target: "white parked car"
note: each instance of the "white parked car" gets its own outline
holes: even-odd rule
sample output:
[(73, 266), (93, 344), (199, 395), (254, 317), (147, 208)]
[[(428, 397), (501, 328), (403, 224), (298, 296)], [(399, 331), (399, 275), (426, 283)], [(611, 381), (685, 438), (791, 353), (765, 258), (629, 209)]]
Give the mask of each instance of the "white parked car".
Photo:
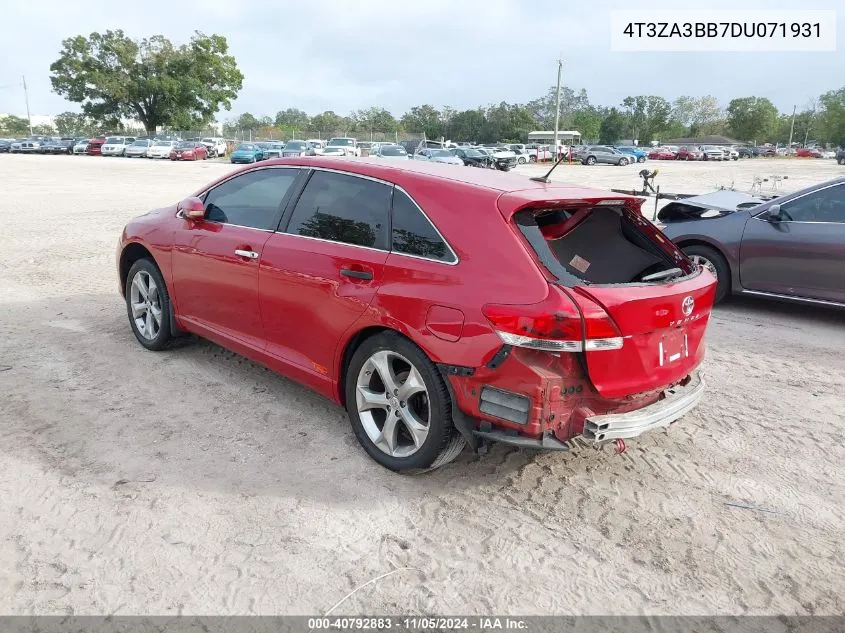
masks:
[(177, 141), (163, 140), (155, 140), (152, 145), (148, 148), (146, 156), (151, 159), (166, 159), (170, 157), (171, 150), (172, 150), (176, 147), (178, 143)]
[(337, 137), (329, 140), (324, 150), (324, 154), (330, 154), (337, 155), (337, 148), (341, 150), (341, 155), (358, 157), (362, 154), (355, 138), (347, 137)]
[(227, 151), (227, 142), (221, 137), (207, 137), (200, 140), (206, 147), (210, 157), (222, 157), (226, 155)]
[(126, 149), (135, 139), (130, 137), (108, 137), (100, 150), (103, 156), (124, 156)]
[(311, 155), (320, 155), (322, 154), (326, 144), (326, 142), (320, 139), (309, 139), (306, 141), (312, 153)]
[(720, 161), (729, 159), (729, 157), (723, 149), (719, 147), (706, 145), (699, 148), (699, 150), (704, 154), (704, 160), (713, 160)]
[(132, 144), (127, 146), (124, 153), (125, 157), (136, 158), (145, 158), (152, 143), (152, 141), (148, 139), (140, 139), (134, 141)]
[(81, 140), (74, 144), (72, 151), (73, 155), (81, 154), (85, 154), (89, 143), (88, 139), (84, 139), (86, 140)]

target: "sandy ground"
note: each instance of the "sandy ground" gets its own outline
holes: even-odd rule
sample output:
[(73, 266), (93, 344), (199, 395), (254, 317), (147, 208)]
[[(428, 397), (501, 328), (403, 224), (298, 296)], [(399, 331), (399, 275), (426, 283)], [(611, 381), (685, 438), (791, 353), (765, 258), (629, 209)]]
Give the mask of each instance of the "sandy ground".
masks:
[[(231, 167), (217, 163), (175, 164), (142, 160), (3, 155), (0, 163), (0, 614), (320, 614), (355, 588), (394, 569), (400, 570), (354, 593), (335, 613), (592, 614), (838, 614), (845, 611), (845, 446), (845, 316), (840, 313), (742, 299), (715, 310), (709, 335), (708, 395), (699, 408), (670, 430), (632, 443), (624, 456), (590, 449), (568, 454), (538, 454), (498, 447), (481, 460), (467, 454), (441, 471), (421, 476), (398, 476), (378, 467), (358, 448), (343, 410), (306, 390), (210, 343), (198, 341), (166, 353), (147, 353), (133, 340), (116, 286), (113, 251), (124, 221), (156, 206), (170, 204)], [(831, 161), (757, 161), (726, 164), (662, 164), (659, 178), (665, 189), (707, 191), (726, 183), (748, 190), (755, 175), (788, 174), (789, 189), (845, 173)], [(565, 167), (557, 177), (598, 186), (636, 187), (636, 167)]]

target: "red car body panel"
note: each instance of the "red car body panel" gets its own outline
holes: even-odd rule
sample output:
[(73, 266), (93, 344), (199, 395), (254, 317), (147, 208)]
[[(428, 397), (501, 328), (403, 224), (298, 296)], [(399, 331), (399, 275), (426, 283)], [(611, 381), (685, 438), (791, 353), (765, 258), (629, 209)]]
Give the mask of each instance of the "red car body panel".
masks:
[(675, 157), (678, 160), (701, 160), (703, 157), (703, 153), (697, 150), (694, 150), (682, 147), (680, 148)]
[[(355, 337), (371, 328), (396, 330), (416, 343), (433, 362), (474, 369), (472, 375), (448, 375), (458, 408), (470, 417), (534, 438), (551, 430), (562, 442), (582, 432), (586, 416), (633, 410), (658, 401), (668, 386), (684, 383), (704, 358), (703, 338), (715, 291), (715, 279), (702, 269), (675, 283), (564, 288), (563, 292), (584, 315), (597, 310), (627, 338), (621, 350), (554, 354), (515, 346), (501, 368), (486, 366), (503, 348), (502, 340), (481, 309), (488, 303), (533, 306), (550, 297), (550, 276), (509, 218), (518, 211), (541, 201), (546, 206), (579, 204), (589, 206), (608, 199), (622, 201), (630, 216), (669, 253), (680, 252), (638, 213), (640, 200), (571, 185), (538, 183), (492, 170), (462, 169), (420, 162), (396, 167), (376, 161), (309, 157), (271, 160), (237, 170), (196, 192), (198, 196), (238, 173), (280, 165), (330, 169), (372, 177), (400, 186), (419, 204), (457, 254), (457, 265), (299, 236), (179, 218), (175, 205), (140, 217), (128, 224), (120, 240), (117, 259), (132, 242), (142, 245), (152, 254), (169, 288), (177, 325), (255, 360), (342, 404), (345, 399), (342, 386), (344, 354)], [(481, 412), (478, 394), (485, 385), (530, 396), (532, 405), (526, 424), (517, 424)], [(371, 281), (343, 276), (338, 272), (345, 267), (372, 273)], [(693, 297), (696, 309), (685, 317), (678, 297)], [(260, 258), (251, 260), (234, 255), (235, 249), (258, 251)]]
[(102, 147), (105, 143), (105, 139), (91, 139), (88, 144), (86, 148), (86, 154), (91, 155), (102, 156)]
[(198, 143), (194, 147), (186, 148), (177, 147), (172, 150), (170, 154), (170, 160), (195, 160), (206, 159), (208, 156), (208, 151), (203, 144)]
[(674, 160), (677, 156), (675, 152), (669, 151), (660, 150), (656, 150), (648, 153), (648, 159), (653, 160)]

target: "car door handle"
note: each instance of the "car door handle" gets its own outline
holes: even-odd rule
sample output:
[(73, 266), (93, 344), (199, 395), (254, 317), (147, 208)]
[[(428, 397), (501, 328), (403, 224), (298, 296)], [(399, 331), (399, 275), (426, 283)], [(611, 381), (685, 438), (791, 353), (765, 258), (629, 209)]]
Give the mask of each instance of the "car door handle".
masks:
[(339, 273), (344, 276), (365, 280), (372, 280), (373, 276), (372, 272), (359, 270), (355, 270), (347, 268), (342, 268)]
[(241, 257), (245, 257), (251, 259), (256, 259), (259, 257), (259, 253), (249, 250), (245, 250), (237, 249), (233, 252), (237, 255)]

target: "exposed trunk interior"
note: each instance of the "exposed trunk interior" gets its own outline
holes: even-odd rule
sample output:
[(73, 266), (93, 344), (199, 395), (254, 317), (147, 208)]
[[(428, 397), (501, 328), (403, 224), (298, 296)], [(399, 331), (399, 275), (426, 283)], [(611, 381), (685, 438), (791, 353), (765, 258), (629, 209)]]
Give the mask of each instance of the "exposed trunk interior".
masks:
[(596, 206), (578, 209), (537, 209), (520, 211), (515, 218), (518, 225), (537, 253), (544, 265), (557, 275), (561, 282), (569, 286), (588, 284), (620, 284), (642, 282), (644, 277), (675, 269), (679, 266), (653, 239), (631, 221), (624, 210), (617, 206)]

